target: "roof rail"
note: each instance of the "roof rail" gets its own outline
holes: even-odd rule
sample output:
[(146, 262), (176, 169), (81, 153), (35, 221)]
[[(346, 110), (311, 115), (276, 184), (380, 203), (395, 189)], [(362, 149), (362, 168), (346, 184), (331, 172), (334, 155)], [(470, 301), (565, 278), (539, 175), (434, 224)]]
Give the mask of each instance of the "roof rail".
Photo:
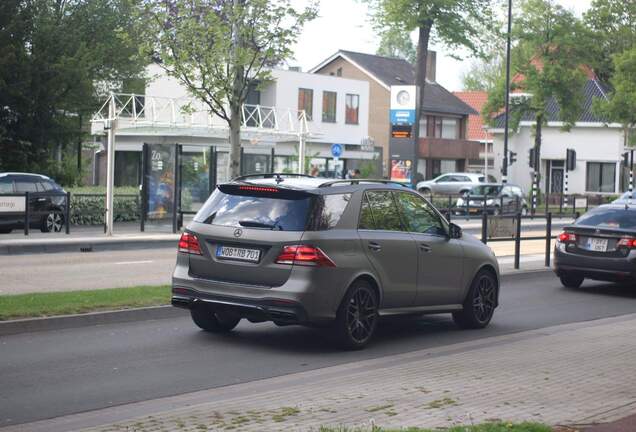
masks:
[(317, 178), (311, 175), (292, 173), (260, 173), (258, 174), (252, 174), (240, 176), (231, 180), (234, 181), (244, 181), (250, 179), (259, 179), (257, 178), (267, 179), (271, 178), (275, 179), (277, 183), (281, 183), (285, 177), (292, 177), (313, 178)]
[(397, 185), (409, 188), (409, 185), (407, 184), (395, 181), (379, 179), (343, 179), (337, 180), (330, 181), (323, 183), (319, 186), (320, 188), (327, 187), (338, 184), (345, 184), (356, 185), (362, 183), (368, 183), (391, 184)]

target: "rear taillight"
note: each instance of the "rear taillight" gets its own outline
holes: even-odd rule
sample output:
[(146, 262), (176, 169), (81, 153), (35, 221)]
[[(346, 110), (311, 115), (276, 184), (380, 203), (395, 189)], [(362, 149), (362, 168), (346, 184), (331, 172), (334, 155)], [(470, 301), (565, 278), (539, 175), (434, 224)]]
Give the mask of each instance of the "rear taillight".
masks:
[(184, 232), (181, 236), (178, 245), (178, 251), (185, 253), (201, 255), (201, 251), (199, 241), (195, 235), (187, 232)]
[(625, 247), (629, 249), (636, 249), (636, 238), (627, 237), (623, 237), (625, 238), (622, 238), (618, 241), (617, 246), (621, 247)]
[(277, 258), (275, 263), (282, 264), (290, 264), (324, 267), (335, 267), (335, 264), (320, 248), (308, 245), (290, 245), (288, 246), (284, 246), (281, 252)]
[(558, 237), (559, 242), (564, 243), (576, 243), (577, 238), (576, 235), (577, 234), (565, 232), (561, 233)]

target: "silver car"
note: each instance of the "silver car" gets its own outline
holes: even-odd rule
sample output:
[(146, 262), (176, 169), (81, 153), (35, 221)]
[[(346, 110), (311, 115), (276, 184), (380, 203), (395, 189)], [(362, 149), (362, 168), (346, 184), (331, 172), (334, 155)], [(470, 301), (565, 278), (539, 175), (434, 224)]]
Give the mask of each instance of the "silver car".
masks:
[(493, 176), (488, 176), (488, 180), (483, 174), (467, 173), (450, 173), (441, 175), (435, 179), (419, 182), (416, 187), (418, 191), (427, 195), (432, 194), (436, 194), (453, 195), (462, 194), (469, 191), (476, 186), (487, 181), (492, 182), (496, 182)]
[(483, 328), (489, 323), (498, 304), (499, 286), (498, 264), (491, 250), (472, 236), (463, 234), (458, 226), (451, 224), (421, 195), (399, 184), (374, 180), (331, 180), (300, 176), (267, 175), (242, 177), (226, 184), (219, 185), (180, 237), (176, 267), (173, 276), (172, 305), (189, 309), (195, 325), (210, 332), (226, 332), (232, 330), (242, 318), (252, 322), (272, 321), (279, 325), (299, 324), (329, 327), (344, 347), (354, 349), (364, 347), (372, 337), (381, 316), (406, 314), (451, 313), (456, 323), (464, 328)]

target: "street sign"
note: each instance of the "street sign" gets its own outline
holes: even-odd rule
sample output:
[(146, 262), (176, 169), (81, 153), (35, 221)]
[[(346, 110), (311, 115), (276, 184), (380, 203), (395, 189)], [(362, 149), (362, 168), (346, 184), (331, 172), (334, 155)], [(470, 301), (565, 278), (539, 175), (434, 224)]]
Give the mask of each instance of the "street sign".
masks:
[(390, 121), (392, 126), (412, 126), (415, 122), (415, 116), (417, 97), (416, 86), (391, 86), (390, 115)]
[(338, 158), (342, 155), (343, 149), (343, 148), (341, 144), (332, 144), (331, 149), (331, 153), (334, 158)]

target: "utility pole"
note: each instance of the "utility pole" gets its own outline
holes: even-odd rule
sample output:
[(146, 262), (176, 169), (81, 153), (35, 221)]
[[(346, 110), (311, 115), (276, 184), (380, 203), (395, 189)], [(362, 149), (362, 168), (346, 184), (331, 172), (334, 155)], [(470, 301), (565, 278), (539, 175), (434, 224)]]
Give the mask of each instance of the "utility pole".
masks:
[(512, 0), (508, 0), (508, 18), (507, 37), (506, 60), (506, 80), (505, 103), (505, 115), (504, 138), (504, 144), (502, 174), (502, 183), (506, 185), (508, 174), (508, 156), (509, 134), (509, 112), (510, 84), (511, 54), (511, 37), (512, 15)]
[(629, 187), (629, 195), (627, 203), (627, 206), (630, 207), (632, 202), (632, 198), (634, 190), (634, 158), (635, 150), (631, 149), (629, 153), (630, 153), (630, 166)]
[(107, 173), (106, 196), (106, 212), (105, 216), (106, 232), (106, 236), (113, 236), (114, 194), (114, 176), (115, 154), (115, 146), (116, 124), (117, 122), (115, 116), (115, 96), (111, 91), (108, 112), (108, 137), (107, 160)]

